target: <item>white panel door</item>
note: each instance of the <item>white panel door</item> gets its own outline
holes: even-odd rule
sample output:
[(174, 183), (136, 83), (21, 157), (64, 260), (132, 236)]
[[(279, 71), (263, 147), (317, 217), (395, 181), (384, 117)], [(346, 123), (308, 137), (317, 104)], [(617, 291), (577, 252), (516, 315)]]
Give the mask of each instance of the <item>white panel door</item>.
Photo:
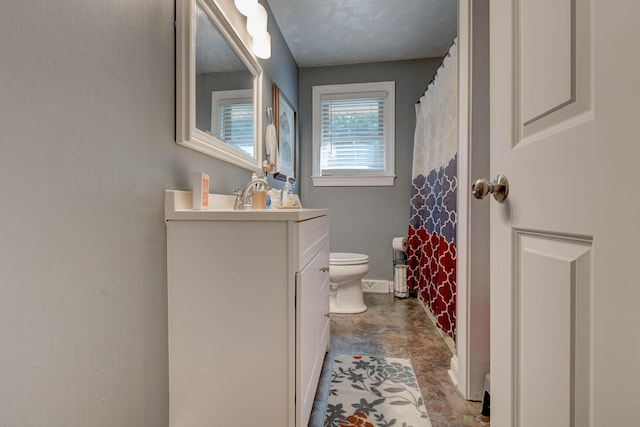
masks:
[(623, 0), (492, 0), (490, 21), (491, 73), (491, 173), (507, 175), (511, 190), (505, 203), (483, 200), (475, 203), (491, 203), (491, 427), (569, 426), (574, 427), (637, 425), (640, 421), (639, 393), (640, 379), (640, 207), (637, 189), (640, 154), (640, 89), (640, 1)]

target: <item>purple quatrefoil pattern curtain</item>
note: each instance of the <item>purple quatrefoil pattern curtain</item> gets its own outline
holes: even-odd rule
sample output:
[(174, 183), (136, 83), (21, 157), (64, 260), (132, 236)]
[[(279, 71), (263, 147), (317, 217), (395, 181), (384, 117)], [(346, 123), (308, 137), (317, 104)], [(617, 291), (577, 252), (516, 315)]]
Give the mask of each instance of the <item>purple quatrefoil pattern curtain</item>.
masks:
[(456, 281), (457, 165), (458, 76), (457, 71), (457, 44), (454, 42), (432, 82), (416, 106), (416, 125), (412, 177), (410, 216), (408, 236), (408, 289), (416, 290), (419, 298), (424, 301), (436, 319), (437, 326), (456, 340)]

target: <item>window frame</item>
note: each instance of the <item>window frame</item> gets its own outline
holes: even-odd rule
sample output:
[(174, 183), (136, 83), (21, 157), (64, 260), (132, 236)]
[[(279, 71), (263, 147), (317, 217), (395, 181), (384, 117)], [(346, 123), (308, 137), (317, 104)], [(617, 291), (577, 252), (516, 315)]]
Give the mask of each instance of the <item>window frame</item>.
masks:
[[(313, 168), (312, 181), (314, 186), (394, 186), (395, 176), (395, 81), (383, 81), (379, 82), (342, 84), (332, 85), (317, 85), (312, 87), (312, 136), (313, 152), (312, 156)], [(383, 173), (373, 174), (364, 170), (359, 174), (356, 168), (348, 174), (340, 174), (322, 175), (321, 164), (321, 145), (322, 103), (323, 97), (337, 97), (350, 99), (366, 98), (377, 92), (386, 92), (384, 121), (385, 135), (385, 165)]]
[[(253, 148), (254, 152), (250, 153), (238, 147), (223, 140), (220, 136), (220, 125), (219, 121), (221, 106), (222, 105), (248, 104), (249, 103), (253, 104), (254, 115), (255, 113), (255, 106), (253, 98), (253, 91), (250, 89), (235, 89), (231, 90), (212, 91), (211, 114), (211, 134), (222, 141), (226, 144), (247, 155), (255, 158), (255, 145), (252, 139)], [(256, 134), (254, 129), (252, 134)], [(252, 125), (255, 127), (255, 121)]]

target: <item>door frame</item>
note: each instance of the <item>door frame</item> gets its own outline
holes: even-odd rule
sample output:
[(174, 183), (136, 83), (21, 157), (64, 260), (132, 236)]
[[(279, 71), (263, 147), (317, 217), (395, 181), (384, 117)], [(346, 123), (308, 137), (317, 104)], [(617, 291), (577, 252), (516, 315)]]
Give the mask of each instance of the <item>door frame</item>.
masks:
[(458, 0), (458, 11), (459, 96), (458, 105), (458, 173), (457, 295), (456, 354), (452, 357), (449, 376), (467, 400), (482, 400), (485, 376), (489, 371), (490, 354), (489, 267), (489, 204), (471, 199), (471, 184), (474, 179), (489, 176), (489, 0)]

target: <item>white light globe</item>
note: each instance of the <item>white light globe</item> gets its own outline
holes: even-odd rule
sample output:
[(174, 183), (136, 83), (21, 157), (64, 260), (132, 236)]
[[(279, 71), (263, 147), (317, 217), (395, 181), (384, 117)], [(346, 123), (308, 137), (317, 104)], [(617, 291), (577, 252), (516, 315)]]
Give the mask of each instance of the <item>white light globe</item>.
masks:
[(270, 58), (271, 54), (271, 40), (270, 35), (267, 31), (264, 37), (260, 39), (253, 38), (252, 42), (253, 42), (252, 48), (257, 57), (262, 59), (266, 59)]
[(264, 7), (258, 3), (252, 14), (247, 16), (247, 30), (251, 36), (255, 39), (260, 39), (264, 38), (267, 31), (267, 13)]
[(243, 14), (244, 16), (248, 16), (253, 13), (258, 4), (258, 0), (234, 0), (235, 7), (237, 8), (239, 12)]

